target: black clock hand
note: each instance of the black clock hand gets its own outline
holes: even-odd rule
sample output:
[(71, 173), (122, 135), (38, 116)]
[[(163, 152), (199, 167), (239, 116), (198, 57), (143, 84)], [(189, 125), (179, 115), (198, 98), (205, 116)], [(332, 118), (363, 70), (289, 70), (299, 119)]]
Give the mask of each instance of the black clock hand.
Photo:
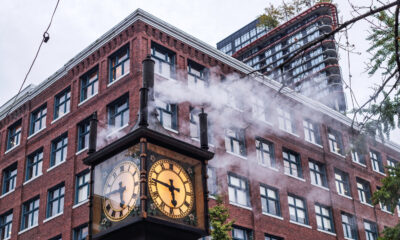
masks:
[(177, 200), (176, 202), (175, 197), (174, 190), (176, 190), (176, 187), (175, 189), (173, 185), (173, 181), (171, 178), (170, 180), (171, 186), (170, 184), (169, 191), (171, 192), (172, 198), (171, 202), (174, 207), (176, 207), (177, 203)]
[(170, 184), (169, 186), (168, 184), (158, 180), (154, 178), (152, 178), (152, 180), (158, 183), (159, 183), (164, 186), (168, 188), (170, 188)]
[(123, 193), (125, 192), (126, 188), (126, 186), (122, 187), (122, 182), (120, 182), (119, 185), (120, 201), (120, 207), (123, 208), (125, 204), (125, 201), (123, 199)]

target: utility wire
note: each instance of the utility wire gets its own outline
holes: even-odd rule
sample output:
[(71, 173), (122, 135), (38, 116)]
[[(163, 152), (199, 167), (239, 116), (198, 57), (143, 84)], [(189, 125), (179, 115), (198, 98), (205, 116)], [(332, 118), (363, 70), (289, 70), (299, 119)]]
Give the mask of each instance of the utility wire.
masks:
[(43, 43), (47, 43), (50, 38), (48, 31), (51, 25), (56, 11), (58, 7), (59, 3), (60, 0), (57, 0), (57, 2), (54, 10), (52, 15), (48, 26), (43, 34), (43, 36), (42, 40), (40, 44), (33, 60), (29, 68), (28, 72), (27, 72), (19, 90), (17, 94), (14, 98), (14, 100), (7, 112), (5, 117), (3, 118), (6, 118), (12, 109), (17, 100), (18, 96), (20, 93), (27, 79), (38, 56), (40, 51), (43, 44)]

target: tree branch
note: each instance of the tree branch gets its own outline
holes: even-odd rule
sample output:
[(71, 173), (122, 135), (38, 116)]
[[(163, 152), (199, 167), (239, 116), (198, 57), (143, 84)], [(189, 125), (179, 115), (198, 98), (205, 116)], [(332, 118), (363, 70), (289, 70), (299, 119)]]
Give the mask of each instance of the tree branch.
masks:
[(400, 5), (398, 4), (396, 7), (395, 14), (395, 18), (394, 35), (394, 39), (395, 51), (395, 55), (397, 66), (398, 71), (400, 71), (400, 66), (399, 49), (399, 30), (398, 32), (399, 24), (399, 9)]

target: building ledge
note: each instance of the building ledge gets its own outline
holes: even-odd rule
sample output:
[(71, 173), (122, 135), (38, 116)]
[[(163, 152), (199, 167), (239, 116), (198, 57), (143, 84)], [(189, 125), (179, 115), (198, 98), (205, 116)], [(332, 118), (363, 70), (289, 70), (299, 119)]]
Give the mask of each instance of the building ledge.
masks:
[(353, 200), (353, 198), (349, 196), (342, 194), (338, 193), (338, 195), (348, 199)]
[(83, 201), (74, 205), (72, 208), (73, 209), (77, 208), (89, 202), (89, 199), (87, 199)]
[(36, 176), (24, 182), (23, 185), (25, 185), (33, 181), (43, 175), (43, 173), (41, 173)]
[(314, 145), (315, 146), (319, 147), (319, 148), (323, 149), (323, 146), (315, 142), (310, 141), (306, 139), (304, 140), (309, 143)]
[[(121, 79), (126, 76), (131, 72), (129, 71), (125, 73), (113, 81), (107, 84), (107, 87), (109, 87), (116, 83), (117, 82)], [(127, 60), (130, 61), (130, 59)]]
[(43, 219), (43, 223), (45, 223), (58, 217), (62, 215), (64, 213), (62, 212), (59, 213), (53, 216), (49, 217), (44, 220)]
[(263, 215), (275, 218), (280, 220), (284, 220), (284, 218), (280, 216), (274, 215), (266, 212), (262, 212)]
[(52, 121), (51, 124), (53, 124), (59, 120), (63, 118), (65, 118), (63, 117), (67, 115), (72, 111), (69, 111), (65, 113), (60, 116)]
[(82, 101), (78, 104), (78, 108), (79, 107), (93, 98), (98, 95), (98, 92), (94, 94)]
[(31, 139), (32, 138), (47, 128), (46, 127), (45, 125), (44, 127), (34, 133), (29, 136), (28, 136), (27, 140)]
[(7, 196), (8, 195), (9, 195), (15, 191), (15, 188), (1, 195), (0, 198), (1, 199)]
[(374, 206), (368, 203), (362, 202), (360, 200), (360, 203), (369, 207), (374, 208)]
[(252, 208), (248, 206), (244, 206), (236, 203), (230, 202), (229, 203), (229, 204), (234, 206), (242, 208), (248, 210), (252, 211)]
[(34, 225), (30, 227), (25, 229), (18, 232), (18, 235), (22, 234), (34, 228), (40, 226), (37, 224), (35, 225)]
[(124, 125), (119, 128), (118, 128), (114, 130), (108, 134), (107, 134), (106, 138), (110, 138), (111, 137), (120, 131), (129, 126), (129, 123), (128, 123)]
[(330, 189), (326, 187), (312, 183), (311, 184), (311, 185), (315, 186), (327, 191), (330, 191)]
[(365, 168), (366, 168), (366, 165), (356, 161), (352, 160), (352, 162), (356, 164)]
[(47, 169), (46, 171), (48, 172), (56, 168), (66, 162), (66, 160), (64, 160), (64, 161)]
[(19, 145), (20, 147), (20, 142), (19, 144), (14, 146), (11, 148), (7, 150), (6, 151), (4, 154), (5, 155), (10, 152), (17, 148)]
[(317, 231), (331, 235), (336, 237), (338, 235), (336, 233), (324, 230), (320, 229), (317, 228)]
[(247, 160), (247, 157), (241, 155), (228, 151), (225, 152), (227, 153), (234, 156), (241, 158), (245, 160)]
[(86, 151), (87, 149), (88, 151), (88, 147), (86, 147), (82, 149), (75, 153), (75, 155), (78, 155)]
[(307, 181), (303, 178), (297, 177), (285, 172), (284, 174), (288, 176), (301, 181), (305, 182)]
[(298, 225), (304, 227), (311, 229), (312, 229), (312, 226), (309, 225), (296, 222), (297, 221), (290, 220), (290, 223)]

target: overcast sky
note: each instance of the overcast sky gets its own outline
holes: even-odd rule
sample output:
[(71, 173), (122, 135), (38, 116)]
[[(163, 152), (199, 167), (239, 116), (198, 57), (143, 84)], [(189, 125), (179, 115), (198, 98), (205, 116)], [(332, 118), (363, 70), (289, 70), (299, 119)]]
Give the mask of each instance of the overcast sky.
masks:
[[(44, 45), (25, 85), (40, 83), (60, 68), (69, 60), (136, 9), (140, 8), (154, 15), (213, 46), (219, 41), (246, 24), (253, 20), (262, 13), (264, 7), (272, 0), (251, 0), (247, 1), (239, 0), (194, 0), (190, 1), (172, 0), (61, 0), (52, 25), (49, 31), (50, 35), (50, 41)], [(0, 78), (1, 83), (0, 92), (0, 106), (17, 93), (20, 86), (36, 52), (55, 6), (57, 0), (42, 0), (38, 1), (22, 0), (3, 0), (0, 10)], [(349, 37), (350, 43), (354, 43), (361, 55), (351, 54), (350, 57), (353, 88), (361, 104), (371, 93), (370, 88), (374, 82), (379, 82), (378, 78), (369, 78), (365, 71), (365, 63), (369, 57), (366, 51), (368, 44), (365, 39), (369, 25), (365, 22), (361, 22), (349, 31)], [(346, 0), (337, 0), (341, 22), (351, 19), (350, 9)], [(343, 80), (348, 81), (348, 64), (346, 52), (340, 51)], [(365, 3), (365, 0), (352, 0), (354, 4)], [(395, 135), (396, 142), (400, 142), (400, 134)], [(348, 95), (347, 101), (350, 108), (350, 99)]]

